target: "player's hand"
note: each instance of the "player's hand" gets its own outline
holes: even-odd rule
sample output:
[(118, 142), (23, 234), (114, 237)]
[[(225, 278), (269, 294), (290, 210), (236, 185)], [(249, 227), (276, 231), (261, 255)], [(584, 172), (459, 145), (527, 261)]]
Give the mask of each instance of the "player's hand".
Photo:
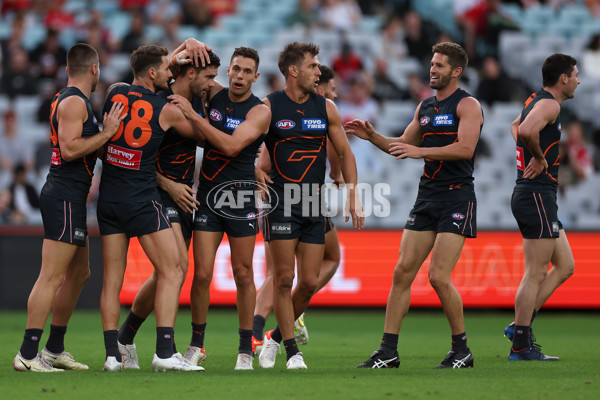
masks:
[(212, 49), (204, 43), (192, 38), (190, 38), (185, 40), (186, 49), (189, 53), (189, 58), (193, 61), (195, 66), (198, 67), (200, 66), (204, 67), (208, 64), (210, 64), (210, 58), (207, 52)]
[(272, 184), (273, 182), (267, 173), (261, 169), (257, 167), (255, 167), (255, 176), (257, 183), (258, 188), (259, 186), (259, 192), (261, 200), (265, 201), (268, 188), (267, 183)]
[(422, 158), (421, 148), (404, 143), (400, 142), (395, 142), (390, 145), (389, 154), (396, 156), (396, 159), (414, 158), (415, 159)]
[(370, 124), (368, 120), (363, 121), (359, 119), (355, 119), (344, 124), (344, 128), (347, 134), (351, 134), (355, 136), (365, 140), (369, 140), (375, 133), (374, 127)]
[(548, 170), (548, 166), (547, 162), (545, 158), (541, 159), (534, 158), (532, 157), (529, 163), (525, 169), (523, 173), (523, 178), (528, 179), (533, 179)]
[(190, 119), (194, 118), (197, 114), (188, 100), (181, 95), (173, 94), (168, 97), (172, 104), (176, 105), (182, 112), (186, 118)]
[(337, 174), (331, 170), (329, 175), (332, 180), (333, 180), (333, 184), (337, 189), (341, 189), (344, 185), (345, 182), (341, 172), (337, 173)]
[(195, 197), (196, 191), (192, 188), (185, 184), (172, 181), (169, 180), (168, 186), (164, 188), (165, 190), (170, 196), (180, 209), (181, 208), (184, 212), (192, 213), (194, 209), (197, 210), (197, 205), (200, 204)]
[(109, 112), (104, 114), (103, 123), (103, 133), (105, 133), (107, 138), (112, 138), (117, 131), (121, 123), (127, 115), (127, 112), (123, 112), (125, 108), (123, 103), (119, 102), (114, 102)]
[(348, 187), (348, 194), (345, 209), (345, 221), (347, 222), (351, 216), (354, 229), (362, 229), (364, 226), (364, 222), (365, 216), (359, 197), (358, 191), (354, 188)]

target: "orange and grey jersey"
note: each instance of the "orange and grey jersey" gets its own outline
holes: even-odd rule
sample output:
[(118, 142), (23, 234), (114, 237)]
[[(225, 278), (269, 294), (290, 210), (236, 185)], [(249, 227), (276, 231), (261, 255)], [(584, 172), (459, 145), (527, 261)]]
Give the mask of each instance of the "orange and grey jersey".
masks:
[[(261, 134), (257, 139), (233, 156), (227, 156), (207, 140), (205, 145), (200, 175), (199, 191), (209, 191), (214, 187), (225, 182), (238, 181), (255, 181), (254, 166), (258, 150), (263, 142), (265, 135)], [(227, 89), (223, 89), (211, 99), (208, 113), (210, 124), (226, 134), (231, 135), (238, 126), (245, 121), (247, 115), (253, 107), (264, 103), (252, 93), (249, 98), (241, 102), (234, 102), (230, 100)]]
[[(429, 159), (425, 159), (424, 171), (420, 181), (419, 190), (417, 200), (436, 201), (464, 200), (475, 201), (475, 195), (473, 179), (474, 155), (471, 159), (452, 161), (441, 161)], [(459, 118), (457, 114), (457, 107), (462, 98), (473, 97), (462, 89), (457, 89), (451, 96), (439, 102), (434, 96), (423, 101), (420, 107), (418, 116), (420, 125), (422, 140), (420, 147), (442, 147), (450, 145), (458, 140)]]
[[(518, 136), (516, 145), (517, 169), (516, 191), (529, 191), (533, 192), (550, 191), (557, 192), (558, 186), (558, 172), (560, 163), (559, 148), (561, 132), (561, 125), (559, 116), (554, 122), (547, 125), (539, 132), (539, 144), (548, 165), (547, 171), (532, 179), (527, 179), (523, 178), (523, 174), (524, 170), (531, 160), (532, 156)], [(537, 102), (543, 99), (554, 99), (551, 93), (541, 89), (530, 95), (526, 101), (521, 116), (520, 123), (522, 123)]]
[(167, 101), (157, 94), (141, 86), (130, 85), (117, 87), (108, 94), (103, 111), (108, 112), (114, 102), (121, 102), (125, 107), (127, 115), (114, 136), (104, 147), (103, 168), (100, 186), (100, 196), (99, 201), (122, 202), (137, 202), (159, 199), (156, 180), (156, 159), (159, 147), (166, 133), (159, 124), (159, 116)]
[[(197, 140), (180, 136), (174, 128), (170, 128), (164, 138), (160, 146), (156, 160), (157, 172), (162, 174), (169, 179), (179, 183), (183, 183), (191, 187), (193, 184), (193, 179), (195, 167)], [(204, 115), (201, 98), (194, 97), (191, 102), (192, 106), (196, 112), (202, 116)], [(172, 88), (158, 92), (159, 95), (168, 101), (168, 97), (173, 94)]]
[(283, 190), (285, 184), (292, 183), (301, 183), (316, 184), (320, 187), (324, 184), (326, 165), (326, 146), (329, 123), (326, 106), (326, 99), (322, 96), (315, 94), (310, 94), (308, 100), (301, 104), (292, 101), (283, 90), (267, 95), (271, 105), (272, 116), (268, 134), (265, 141), (272, 163), (271, 179), (274, 181), (272, 186), (278, 190)]
[(89, 99), (76, 87), (65, 87), (56, 94), (51, 104), (50, 114), (51, 158), (51, 164), (47, 179), (42, 191), (43, 193), (66, 200), (85, 203), (91, 184), (96, 158), (96, 151), (72, 161), (65, 161), (61, 154), (58, 130), (57, 108), (60, 103), (70, 96), (78, 96), (84, 100), (87, 110), (87, 119), (83, 124), (82, 137), (88, 137), (97, 134), (99, 130), (97, 120), (93, 112)]

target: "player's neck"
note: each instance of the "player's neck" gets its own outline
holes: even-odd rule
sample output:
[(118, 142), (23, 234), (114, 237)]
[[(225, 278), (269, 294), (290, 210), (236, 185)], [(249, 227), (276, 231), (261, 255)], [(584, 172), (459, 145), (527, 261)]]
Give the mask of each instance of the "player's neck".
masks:
[(286, 82), (285, 86), (284, 91), (289, 98), (293, 101), (297, 103), (301, 104), (307, 101), (309, 97), (309, 93), (303, 90), (296, 85), (290, 82)]
[(452, 95), (459, 88), (458, 86), (458, 82), (456, 81), (451, 81), (450, 84), (445, 87), (446, 88), (436, 90), (436, 92), (435, 96), (437, 101), (442, 101), (446, 99)]
[(134, 78), (132, 85), (140, 86), (145, 88), (153, 92), (156, 92), (156, 88), (155, 87), (152, 83), (153, 82), (149, 81), (139, 78)]
[(551, 94), (554, 98), (559, 104), (563, 104), (561, 103), (567, 99), (563, 96), (561, 89), (555, 86), (554, 87), (550, 87), (544, 86), (543, 89)]
[(68, 87), (75, 87), (77, 88), (89, 99), (91, 95), (91, 87), (92, 85), (90, 80), (89, 79), (79, 78), (69, 78), (67, 84)]
[(250, 91), (247, 92), (242, 95), (239, 96), (234, 94), (230, 89), (228, 92), (228, 96), (230, 101), (235, 103), (239, 103), (244, 101), (248, 99), (251, 96), (252, 92)]
[(189, 88), (189, 84), (186, 83), (188, 82), (182, 82), (178, 80), (175, 80), (171, 85), (171, 90), (172, 90), (174, 94), (180, 95), (184, 97), (189, 101), (191, 101), (193, 97), (193, 96), (190, 89)]

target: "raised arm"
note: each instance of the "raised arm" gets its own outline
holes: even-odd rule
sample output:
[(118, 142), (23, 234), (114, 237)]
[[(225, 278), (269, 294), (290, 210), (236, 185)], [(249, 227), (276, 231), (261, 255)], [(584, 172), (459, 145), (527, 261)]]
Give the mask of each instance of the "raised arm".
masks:
[(62, 158), (66, 161), (72, 161), (94, 152), (112, 138), (127, 113), (123, 113), (124, 107), (122, 103), (118, 102), (113, 103), (110, 112), (104, 114), (104, 128), (98, 134), (86, 137), (82, 137), (83, 125), (88, 117), (87, 107), (83, 99), (77, 96), (71, 96), (59, 103), (57, 111), (59, 145)]
[(402, 134), (399, 138), (384, 136), (377, 132), (369, 122), (356, 119), (345, 124), (344, 128), (348, 134), (352, 134), (364, 140), (368, 140), (382, 151), (386, 153), (390, 154), (390, 147), (395, 143), (405, 143), (417, 146), (421, 141), (420, 127), (418, 117), (420, 106), (420, 104), (415, 111), (413, 118)]
[(206, 119), (195, 113), (186, 99), (178, 95), (173, 95), (168, 98), (171, 99), (173, 104), (180, 108), (185, 115), (212, 145), (216, 147), (227, 156), (232, 156), (238, 153), (257, 139), (262, 134), (266, 133), (269, 127), (271, 116), (271, 110), (265, 105), (258, 105), (252, 108), (248, 113), (245, 120), (233, 131), (232, 135), (227, 134), (212, 126)]
[(418, 147), (414, 145), (405, 143), (394, 143), (390, 148), (390, 153), (400, 159), (407, 158), (424, 158), (442, 161), (452, 161), (472, 158), (478, 141), (480, 136), (481, 125), (483, 124), (483, 116), (479, 102), (475, 99), (471, 97), (466, 97), (461, 100), (457, 107), (457, 115), (460, 120), (457, 133), (457, 140), (453, 143), (449, 145), (440, 147)]

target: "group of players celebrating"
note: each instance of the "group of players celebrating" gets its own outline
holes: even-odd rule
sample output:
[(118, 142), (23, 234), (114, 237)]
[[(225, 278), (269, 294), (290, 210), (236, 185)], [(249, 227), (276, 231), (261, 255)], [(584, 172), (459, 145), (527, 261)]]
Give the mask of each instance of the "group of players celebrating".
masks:
[[(103, 163), (97, 212), (102, 244), (104, 271), (101, 312), (106, 352), (105, 372), (140, 367), (134, 337), (153, 310), (156, 317), (156, 350), (151, 364), (154, 371), (202, 371), (206, 354), (204, 343), (215, 257), (225, 232), (231, 249), (231, 265), (237, 289), (240, 340), (235, 370), (252, 370), (255, 355), (261, 368), (273, 368), (283, 343), (287, 370), (308, 368), (297, 344), (309, 340), (302, 316), (314, 294), (334, 276), (340, 256), (336, 229), (317, 206), (308, 213), (303, 201), (285, 204), (291, 185), (301, 189), (301, 200), (319, 199), (329, 158), (331, 179), (347, 189), (347, 216), (357, 230), (365, 222), (356, 189), (357, 177), (356, 162), (345, 134), (354, 134), (398, 158), (424, 158), (425, 166), (416, 203), (406, 223), (389, 298), (381, 347), (357, 367), (378, 368), (399, 367), (398, 334), (410, 302), (410, 286), (425, 259), (432, 252), (429, 278), (441, 301), (452, 332), (451, 350), (437, 368), (461, 368), (473, 366), (474, 357), (467, 345), (461, 298), (449, 279), (467, 237), (476, 237), (476, 202), (473, 181), (474, 153), (484, 120), (479, 102), (458, 87), (458, 79), (468, 64), (466, 54), (459, 45), (447, 42), (434, 45), (429, 84), (437, 94), (421, 103), (401, 138), (387, 138), (377, 133), (368, 121), (354, 120), (344, 126), (334, 100), (336, 96), (333, 71), (319, 64), (317, 45), (296, 42), (286, 45), (279, 55), (278, 66), (285, 79), (285, 88), (261, 100), (252, 94), (252, 84), (259, 78), (259, 52), (249, 47), (235, 48), (227, 68), (228, 88), (215, 80), (221, 60), (207, 45), (189, 38), (170, 54), (165, 47), (144, 44), (130, 55), (134, 82), (113, 84), (107, 91), (101, 132), (88, 100), (99, 79), (100, 67), (97, 51), (85, 43), (74, 44), (67, 55), (68, 84), (55, 97), (51, 106), (51, 166), (41, 197), (44, 234), (41, 271), (29, 297), (27, 326), (21, 347), (12, 364), (17, 371), (57, 372), (67, 369), (89, 369), (64, 350), (64, 336), (80, 292), (90, 273), (85, 205), (98, 153)], [(515, 323), (506, 328), (514, 337), (509, 360), (550, 360), (534, 342), (529, 322), (553, 291), (572, 274), (574, 262), (565, 235), (556, 216), (555, 160), (552, 137), (560, 134), (558, 118), (561, 102), (571, 97), (579, 81), (574, 58), (555, 54), (549, 79), (511, 127), (521, 153), (519, 176), (512, 206), (524, 238), (526, 272), (517, 295)], [(119, 326), (120, 310), (119, 293), (122, 287), (130, 238), (136, 236), (155, 269), (140, 289), (124, 322)], [(188, 250), (193, 238), (194, 269), (191, 296), (192, 336), (184, 355), (175, 348), (174, 329), (181, 288), (188, 269)], [(257, 295), (254, 283), (252, 260), (260, 224), (266, 242), (267, 278)], [(269, 211), (258, 209), (255, 200), (243, 194), (261, 186)], [(192, 189), (197, 145), (204, 148), (197, 191)], [(43, 328), (52, 310), (50, 335), (44, 349), (38, 354)], [(272, 307), (277, 321), (275, 329), (262, 333)], [(240, 205), (224, 202), (219, 198), (248, 199)], [(545, 209), (536, 221), (530, 208)], [(293, 288), (296, 264), (298, 280)]]

